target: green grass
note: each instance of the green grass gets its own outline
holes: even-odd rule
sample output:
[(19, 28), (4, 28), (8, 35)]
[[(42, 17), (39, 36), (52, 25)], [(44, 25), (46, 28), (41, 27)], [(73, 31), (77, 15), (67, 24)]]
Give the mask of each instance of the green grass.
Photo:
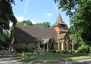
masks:
[[(25, 56), (25, 57), (30, 60), (31, 61), (35, 61), (35, 62), (39, 61), (42, 62), (40, 61), (45, 62), (55, 62), (60, 61), (73, 60), (86, 59), (91, 57), (87, 55), (83, 56), (85, 55), (74, 54), (76, 55), (72, 54), (62, 54), (47, 52), (49, 53), (46, 53), (45, 57), (42, 55), (32, 55), (28, 53), (27, 54), (29, 55)], [(24, 56), (21, 56), (21, 54), (17, 54), (19, 55), (16, 57), (20, 57), (22, 61), (24, 59)], [(23, 57), (23, 59), (22, 58)]]
[(89, 59), (90, 58), (91, 60), (91, 57), (89, 56), (79, 56), (75, 57), (69, 57), (68, 59), (76, 60), (85, 59)]

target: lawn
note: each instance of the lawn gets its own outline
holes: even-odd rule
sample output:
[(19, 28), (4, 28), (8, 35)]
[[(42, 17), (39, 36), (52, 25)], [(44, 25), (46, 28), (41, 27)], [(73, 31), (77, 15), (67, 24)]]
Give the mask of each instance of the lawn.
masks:
[(33, 55), (29, 53), (25, 53), (25, 55), (23, 54), (18, 54), (18, 59), (20, 56), (21, 60), (25, 60), (26, 59), (32, 61), (40, 61), (49, 62), (53, 62), (62, 61), (73, 60), (86, 59), (90, 58), (91, 57), (87, 55), (83, 55), (75, 54), (76, 55), (72, 54), (64, 54), (60, 53), (62, 54), (49, 52), (48, 53), (47, 52), (45, 56), (43, 55)]

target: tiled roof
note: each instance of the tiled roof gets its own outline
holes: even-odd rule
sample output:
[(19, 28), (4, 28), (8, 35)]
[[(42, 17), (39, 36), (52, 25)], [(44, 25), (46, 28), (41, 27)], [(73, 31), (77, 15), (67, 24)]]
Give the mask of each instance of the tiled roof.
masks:
[(19, 25), (21, 26), (16, 26), (15, 29), (15, 37), (16, 41), (14, 42), (37, 42), (37, 38), (44, 38), (42, 39), (49, 38), (56, 38), (57, 36), (56, 31), (52, 28), (45, 28), (37, 27), (26, 25)]

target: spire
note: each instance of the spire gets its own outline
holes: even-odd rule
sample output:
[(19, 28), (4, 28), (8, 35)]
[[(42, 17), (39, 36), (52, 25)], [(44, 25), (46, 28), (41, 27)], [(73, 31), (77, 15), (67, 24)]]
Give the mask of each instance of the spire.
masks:
[(56, 22), (53, 26), (55, 26), (59, 24), (65, 24), (63, 21), (61, 16), (60, 13), (59, 13), (57, 17)]
[(56, 20), (56, 23), (63, 24), (64, 24), (64, 23), (60, 14), (61, 13), (59, 13)]

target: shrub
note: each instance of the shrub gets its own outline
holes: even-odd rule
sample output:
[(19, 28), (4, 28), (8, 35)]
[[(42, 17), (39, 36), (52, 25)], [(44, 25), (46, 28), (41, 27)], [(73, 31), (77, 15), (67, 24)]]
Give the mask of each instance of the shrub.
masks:
[(25, 47), (21, 48), (17, 48), (16, 50), (19, 54), (20, 53), (27, 51), (27, 48)]
[(35, 52), (33, 51), (37, 49), (37, 45), (30, 43), (32, 44), (28, 44), (27, 46), (22, 46), (18, 48), (16, 48), (16, 51), (20, 53), (23, 52), (33, 52), (31, 53)]
[(56, 53), (56, 50), (49, 50), (49, 52)]
[(59, 53), (61, 51), (57, 50), (56, 49), (56, 53)]
[(91, 53), (91, 45), (89, 48), (89, 53)]
[(70, 54), (74, 54), (75, 52), (75, 50), (68, 50), (69, 55)]
[(82, 44), (79, 48), (78, 46), (77, 52), (80, 53), (88, 53), (89, 51), (89, 46), (88, 45)]
[(64, 50), (60, 52), (64, 54), (70, 53), (68, 51)]

